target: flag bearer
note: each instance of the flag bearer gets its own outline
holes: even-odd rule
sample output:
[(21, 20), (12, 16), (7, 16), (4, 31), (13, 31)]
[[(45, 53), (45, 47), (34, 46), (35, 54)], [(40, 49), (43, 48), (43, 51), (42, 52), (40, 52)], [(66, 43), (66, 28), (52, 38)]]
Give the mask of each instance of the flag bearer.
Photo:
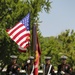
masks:
[(58, 75), (72, 75), (72, 69), (68, 63), (67, 65), (66, 59), (67, 61), (67, 56), (63, 56), (65, 55), (61, 56), (61, 64), (58, 65)]
[(51, 63), (51, 57), (45, 57), (45, 65), (43, 65), (43, 75), (55, 75), (54, 70), (54, 68), (52, 64)]
[(34, 57), (32, 56), (31, 55), (27, 61), (27, 64), (26, 62), (23, 68), (24, 70), (25, 68), (26, 74), (27, 75), (33, 75), (34, 67)]
[(17, 60), (17, 56), (13, 55), (9, 56), (11, 57), (11, 61), (9, 65), (7, 66), (6, 75), (19, 75), (20, 68), (16, 61), (17, 61), (16, 58)]

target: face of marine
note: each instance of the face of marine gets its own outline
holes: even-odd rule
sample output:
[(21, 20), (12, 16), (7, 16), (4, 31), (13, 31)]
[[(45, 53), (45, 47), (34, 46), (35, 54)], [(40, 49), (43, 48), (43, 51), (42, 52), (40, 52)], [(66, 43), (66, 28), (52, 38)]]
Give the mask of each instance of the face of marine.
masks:
[(45, 60), (46, 64), (50, 64), (50, 60)]

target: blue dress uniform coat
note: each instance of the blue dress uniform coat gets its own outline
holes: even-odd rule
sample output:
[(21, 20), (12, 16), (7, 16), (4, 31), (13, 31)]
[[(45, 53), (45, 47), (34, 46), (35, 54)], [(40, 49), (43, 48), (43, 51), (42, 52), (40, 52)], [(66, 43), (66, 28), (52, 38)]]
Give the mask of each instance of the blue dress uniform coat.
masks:
[(26, 67), (26, 71), (27, 75), (33, 75), (34, 67), (34, 65), (32, 64), (28, 64)]
[(18, 64), (13, 64), (15, 65), (9, 64), (7, 67), (6, 75), (19, 75), (19, 71), (20, 69)]
[(54, 71), (54, 67), (50, 64), (45, 64), (44, 67), (44, 75), (55, 75)]
[(18, 64), (16, 62), (17, 56), (13, 55), (9, 56), (11, 57), (11, 62), (7, 67), (6, 75), (19, 75), (20, 68)]
[(72, 75), (72, 69), (69, 64), (68, 64), (65, 62), (67, 58), (67, 56), (63, 56), (65, 55), (61, 56), (61, 60), (64, 61), (59, 65), (58, 66), (58, 73), (56, 74), (61, 75)]
[(64, 75), (72, 75), (72, 70), (69, 64), (62, 64), (58, 65), (58, 75), (63, 75), (64, 72)]
[(26, 62), (23, 68), (24, 70), (25, 68), (26, 74), (27, 75), (33, 75), (34, 68), (34, 64), (33, 63), (34, 57), (32, 56), (31, 55), (28, 61), (27, 59), (27, 64)]
[(51, 57), (47, 57), (49, 56), (45, 57), (45, 62), (46, 62), (43, 68), (43, 75), (55, 75), (54, 70), (54, 68), (52, 64), (50, 63)]

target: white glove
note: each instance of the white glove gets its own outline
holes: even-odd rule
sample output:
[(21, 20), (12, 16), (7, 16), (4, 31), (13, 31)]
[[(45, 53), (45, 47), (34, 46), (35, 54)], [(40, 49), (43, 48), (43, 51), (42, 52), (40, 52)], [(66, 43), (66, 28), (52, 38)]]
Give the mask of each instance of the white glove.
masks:
[(9, 74), (10, 75), (12, 74), (12, 71), (10, 71)]
[(33, 75), (33, 73), (29, 74), (32, 75)]
[(61, 71), (61, 74), (65, 74), (65, 72), (63, 71)]
[(27, 63), (30, 63), (30, 60), (27, 60)]
[(42, 68), (44, 65), (45, 64), (41, 64)]

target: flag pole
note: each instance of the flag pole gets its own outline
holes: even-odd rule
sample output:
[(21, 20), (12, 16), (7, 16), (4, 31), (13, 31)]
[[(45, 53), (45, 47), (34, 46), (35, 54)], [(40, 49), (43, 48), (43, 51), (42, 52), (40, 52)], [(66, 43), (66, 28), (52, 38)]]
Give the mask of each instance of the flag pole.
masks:
[(33, 36), (32, 34), (33, 40), (33, 45), (34, 57), (34, 73), (33, 71), (34, 75), (38, 75), (38, 71), (39, 59), (38, 46), (37, 38), (38, 40), (37, 35), (37, 28), (35, 24), (34, 23), (33, 30)]
[[(34, 64), (35, 62), (36, 56), (36, 45), (37, 41), (35, 40), (37, 40), (36, 33), (36, 25), (34, 24), (33, 26), (32, 35), (33, 47), (34, 60)], [(34, 65), (34, 70), (33, 74), (36, 75), (35, 72), (35, 64)]]
[[(37, 41), (36, 30), (36, 25), (34, 23), (33, 27), (32, 36), (33, 48), (34, 53), (35, 53), (36, 49), (36, 41), (37, 43), (36, 39)], [(35, 56), (36, 55), (34, 55), (34, 56)]]
[(33, 42), (33, 46), (34, 56), (34, 75), (38, 75), (38, 71), (39, 67), (38, 68), (39, 64), (39, 60), (40, 62), (39, 58), (40, 60), (41, 51), (38, 38), (37, 30), (37, 26), (35, 24), (33, 27), (33, 36), (32, 34), (33, 40), (32, 38)]

